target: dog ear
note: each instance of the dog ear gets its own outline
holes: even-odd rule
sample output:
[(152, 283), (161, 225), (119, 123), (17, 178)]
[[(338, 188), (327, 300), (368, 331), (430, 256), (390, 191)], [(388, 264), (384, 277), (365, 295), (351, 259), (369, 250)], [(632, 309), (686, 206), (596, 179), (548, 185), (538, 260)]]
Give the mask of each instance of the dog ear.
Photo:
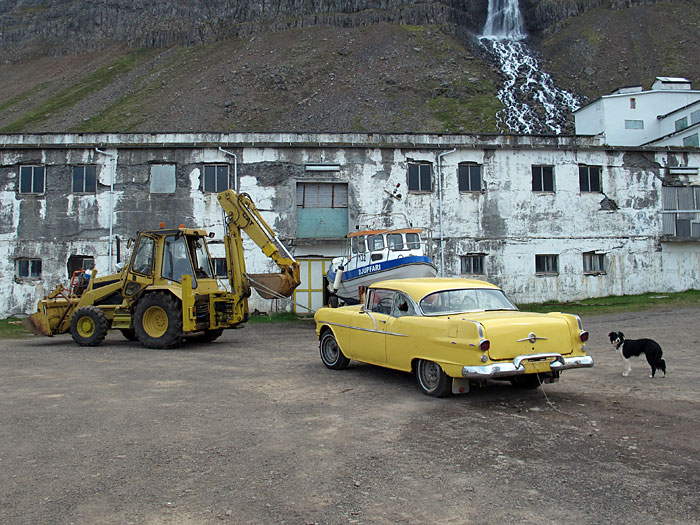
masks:
[(612, 340), (616, 334), (614, 331), (608, 334), (608, 337)]
[(618, 332), (618, 336), (621, 338), (624, 338), (624, 334), (622, 332)]

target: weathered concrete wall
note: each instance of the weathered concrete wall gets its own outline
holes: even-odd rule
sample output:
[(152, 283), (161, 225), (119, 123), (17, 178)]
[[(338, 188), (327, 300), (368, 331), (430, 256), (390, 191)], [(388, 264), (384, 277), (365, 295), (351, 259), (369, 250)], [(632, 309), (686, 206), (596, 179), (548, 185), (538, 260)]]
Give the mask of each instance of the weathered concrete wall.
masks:
[[(54, 135), (2, 135), (0, 160), (0, 316), (33, 311), (37, 299), (68, 278), (67, 266), (69, 255), (93, 256), (101, 275), (110, 271), (109, 232), (120, 238), (122, 261), (126, 256), (126, 240), (140, 229), (158, 228), (158, 224), (197, 226), (215, 232), (216, 242), (223, 237), (223, 215), (214, 193), (202, 193), (202, 167), (210, 162), (230, 165), (231, 184), (250, 194), (268, 222), (297, 256), (334, 257), (342, 252), (342, 242), (296, 239), (296, 185), (300, 182), (348, 182), (349, 191), (348, 223), (352, 230), (363, 214), (404, 214), (413, 225), (431, 229), (436, 260), (439, 266), (441, 209), (445, 275), (456, 276), (460, 274), (460, 254), (485, 253), (485, 278), (502, 286), (518, 302), (577, 299), (599, 296), (700, 288), (700, 242), (661, 242), (662, 185), (669, 166), (700, 167), (700, 153), (648, 149), (637, 151), (605, 149), (586, 137), (549, 137), (323, 134), (146, 134)], [(41, 195), (19, 195), (17, 189), (20, 166), (31, 164), (46, 166), (46, 192)], [(96, 194), (71, 193), (71, 165), (96, 163), (99, 182)], [(426, 161), (433, 164), (433, 192), (419, 193), (407, 192), (408, 162)], [(171, 194), (150, 194), (150, 166), (154, 164), (175, 164), (176, 190)], [(482, 165), (483, 192), (459, 193), (456, 167), (462, 161)], [(602, 165), (602, 193), (579, 192), (578, 164)], [(531, 165), (554, 165), (555, 193), (532, 193)], [(244, 241), (249, 272), (275, 271), (275, 266), (251, 241)], [(41, 279), (16, 279), (15, 262), (17, 257), (42, 258)], [(583, 275), (583, 252), (605, 253), (607, 265), (604, 275)], [(558, 275), (535, 275), (535, 254), (559, 254)], [(313, 172), (305, 169), (307, 164), (338, 164), (340, 171)], [(682, 184), (700, 185), (697, 170), (689, 170)], [(270, 311), (272, 304), (254, 296), (250, 307)], [(214, 242), (211, 247), (213, 257), (224, 257), (223, 244)], [(112, 243), (112, 266), (116, 261), (116, 243)], [(442, 204), (437, 188), (442, 179)], [(238, 181), (232, 181), (237, 167)]]

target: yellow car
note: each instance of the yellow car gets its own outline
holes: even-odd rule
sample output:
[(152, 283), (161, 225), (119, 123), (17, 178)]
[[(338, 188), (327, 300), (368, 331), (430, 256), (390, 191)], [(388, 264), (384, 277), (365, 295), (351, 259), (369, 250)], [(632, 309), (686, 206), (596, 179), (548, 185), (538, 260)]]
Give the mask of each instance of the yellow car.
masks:
[(493, 379), (510, 380), (514, 385), (526, 388), (537, 388), (544, 382), (556, 382), (562, 370), (593, 367), (593, 359), (584, 352), (588, 336), (577, 315), (559, 313), (539, 314), (518, 311), (499, 287), (483, 281), (463, 279), (427, 278), (422, 279), (399, 279), (374, 283), (366, 291), (364, 304), (337, 308), (321, 308), (315, 313), (316, 333), (319, 338), (321, 359), (326, 367), (337, 370), (346, 368), (351, 359), (407, 372), (415, 372), (417, 383), (425, 394), (438, 397), (468, 392), (470, 383)]

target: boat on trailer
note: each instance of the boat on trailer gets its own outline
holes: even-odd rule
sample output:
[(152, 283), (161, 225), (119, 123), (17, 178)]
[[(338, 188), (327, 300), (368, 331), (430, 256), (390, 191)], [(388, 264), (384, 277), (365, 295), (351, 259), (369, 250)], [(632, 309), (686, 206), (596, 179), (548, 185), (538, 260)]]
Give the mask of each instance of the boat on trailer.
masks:
[(347, 255), (333, 259), (326, 276), (328, 281), (329, 299), (330, 306), (338, 306), (341, 302), (347, 304), (356, 304), (361, 303), (365, 289), (371, 284), (381, 280), (404, 278), (412, 278), (433, 277), (437, 276), (437, 269), (430, 256), (428, 242), (422, 238), (422, 228), (363, 230), (350, 233), (346, 236), (348, 241)]

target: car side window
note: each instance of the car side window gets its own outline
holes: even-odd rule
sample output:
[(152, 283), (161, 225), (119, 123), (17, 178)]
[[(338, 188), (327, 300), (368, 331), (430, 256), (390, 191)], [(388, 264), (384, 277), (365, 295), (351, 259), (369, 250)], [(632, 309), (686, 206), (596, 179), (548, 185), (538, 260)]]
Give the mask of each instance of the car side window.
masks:
[(377, 289), (373, 289), (369, 299), (368, 309), (373, 312), (389, 315), (392, 313), (393, 301), (395, 292), (390, 290)]
[(391, 315), (394, 317), (410, 316), (415, 315), (415, 310), (412, 301), (404, 294), (396, 291), (394, 298), (392, 311)]

